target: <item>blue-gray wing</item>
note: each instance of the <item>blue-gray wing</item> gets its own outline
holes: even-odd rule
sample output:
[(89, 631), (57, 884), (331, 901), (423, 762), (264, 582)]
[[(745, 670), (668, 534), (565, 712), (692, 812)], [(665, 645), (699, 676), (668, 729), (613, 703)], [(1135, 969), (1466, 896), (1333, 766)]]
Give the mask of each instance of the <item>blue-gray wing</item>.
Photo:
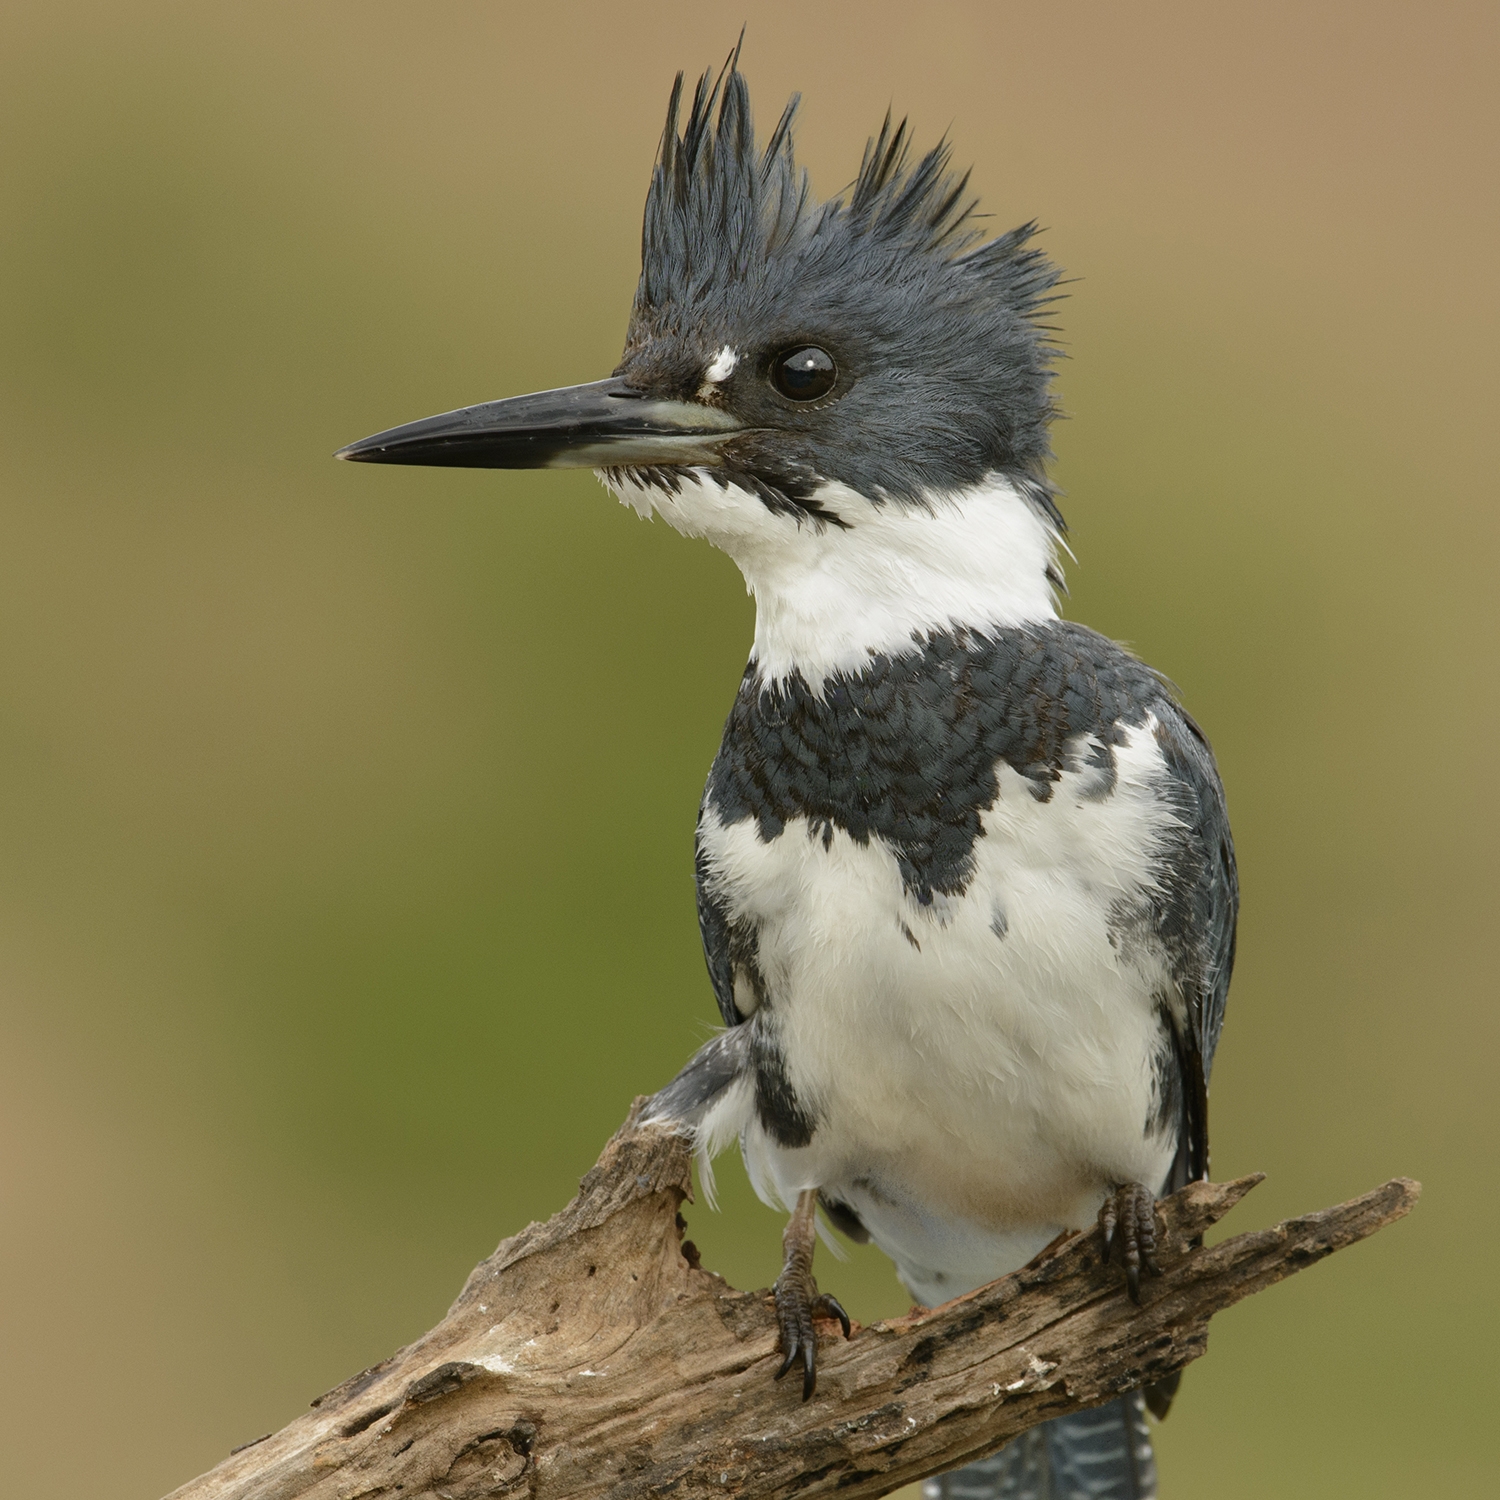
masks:
[(696, 855), (697, 908), (700, 932), (711, 983), (720, 1012), (726, 1025), (733, 1027), (742, 1024), (745, 1019), (735, 1002), (735, 981), (737, 964), (748, 980), (759, 979), (753, 951), (754, 939), (733, 923), (711, 877), (706, 856), (700, 839)]
[(1157, 739), (1167, 766), (1181, 826), (1164, 869), (1157, 921), (1177, 986), (1186, 1004), (1186, 1024), (1174, 1038), (1183, 1093), (1179, 1150), (1168, 1187), (1208, 1175), (1207, 1085), (1222, 1026), (1234, 961), (1239, 893), (1234, 849), (1223, 790), (1209, 743), (1196, 722), (1176, 704), (1164, 699), (1157, 707)]
[(726, 1025), (738, 1026), (744, 1019), (735, 1005), (733, 991), (733, 966), (730, 950), (730, 921), (721, 899), (712, 888), (704, 852), (700, 843), (696, 857), (697, 910), (701, 937), (711, 983), (720, 1012)]

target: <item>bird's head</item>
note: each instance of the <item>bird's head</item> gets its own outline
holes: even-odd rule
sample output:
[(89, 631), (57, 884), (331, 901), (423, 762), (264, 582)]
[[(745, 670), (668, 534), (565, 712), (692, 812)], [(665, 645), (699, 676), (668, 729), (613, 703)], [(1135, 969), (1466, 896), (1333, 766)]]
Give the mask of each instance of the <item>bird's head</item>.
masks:
[[(1054, 543), (1062, 527), (1046, 478), (1052, 348), (1038, 313), (1052, 299), (1058, 272), (1031, 242), (1034, 224), (984, 239), (966, 178), (951, 175), (946, 142), (911, 163), (907, 127), (884, 122), (848, 191), (819, 204), (793, 157), (794, 97), (763, 148), (756, 143), (747, 88), (734, 56), (717, 80), (705, 73), (684, 116), (679, 74), (645, 205), (641, 272), (622, 360), (608, 380), (478, 405), (398, 427), (349, 446), (337, 456), (364, 462), (504, 468), (592, 467), (623, 500), (728, 550), (744, 571), (762, 615), (791, 612), (794, 638), (777, 646), (758, 631), (757, 652), (780, 670), (845, 667), (928, 626), (1009, 623), (1051, 613)], [(841, 637), (825, 650), (809, 650), (808, 636)]]

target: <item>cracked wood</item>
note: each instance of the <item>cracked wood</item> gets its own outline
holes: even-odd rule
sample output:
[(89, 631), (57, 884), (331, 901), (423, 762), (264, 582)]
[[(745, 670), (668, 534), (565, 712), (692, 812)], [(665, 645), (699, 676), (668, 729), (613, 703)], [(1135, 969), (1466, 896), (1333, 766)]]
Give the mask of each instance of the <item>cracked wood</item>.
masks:
[(683, 1500), (728, 1493), (765, 1500), (834, 1494), (861, 1500), (984, 1455), (1039, 1421), (1098, 1403), (1176, 1370), (1205, 1352), (1210, 1315), (1406, 1215), (1420, 1186), (1398, 1178), (1352, 1201), (1202, 1248), (1201, 1236), (1262, 1179), (1192, 1184), (1158, 1206), (1161, 1276), (1144, 1282), (1140, 1308), (1129, 1302), (1119, 1268), (1104, 1265), (1098, 1230), (1064, 1239), (1025, 1269), (933, 1311), (859, 1328), (848, 1344), (821, 1323), (818, 1394), (808, 1403), (771, 1377), (780, 1361), (770, 1292), (739, 1292), (683, 1254), (679, 1209), (691, 1190), (687, 1143), (661, 1127), (639, 1127), (634, 1109), (564, 1211), (511, 1237), (477, 1267), (441, 1324), (415, 1342), (332, 1390), (280, 1432), (243, 1447), (169, 1500), (475, 1500), (492, 1496), (616, 1500), (668, 1493)]

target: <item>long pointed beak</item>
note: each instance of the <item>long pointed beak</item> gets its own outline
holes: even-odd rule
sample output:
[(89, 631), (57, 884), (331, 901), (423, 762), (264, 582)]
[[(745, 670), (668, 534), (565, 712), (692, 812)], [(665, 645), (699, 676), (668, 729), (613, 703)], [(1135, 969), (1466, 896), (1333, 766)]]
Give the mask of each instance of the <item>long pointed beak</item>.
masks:
[(486, 403), (399, 426), (342, 448), (334, 457), (358, 462), (513, 469), (528, 468), (600, 467), (614, 465), (697, 465), (718, 463), (717, 445), (743, 427), (741, 423), (721, 410), (694, 403), (649, 397), (616, 377), (601, 381)]

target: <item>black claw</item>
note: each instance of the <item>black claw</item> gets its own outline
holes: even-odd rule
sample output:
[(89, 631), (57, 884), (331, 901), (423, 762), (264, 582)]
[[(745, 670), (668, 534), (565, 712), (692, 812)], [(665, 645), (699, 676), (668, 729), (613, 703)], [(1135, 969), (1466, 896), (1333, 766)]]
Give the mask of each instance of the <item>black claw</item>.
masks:
[(850, 1317), (840, 1303), (830, 1294), (821, 1294), (812, 1308), (814, 1313), (821, 1313), (825, 1316), (834, 1318), (840, 1323), (843, 1335), (847, 1341), (852, 1337), (852, 1326)]
[(803, 1347), (803, 1359), (804, 1371), (802, 1387), (802, 1399), (804, 1403), (810, 1400), (816, 1389), (816, 1373), (815, 1344), (810, 1341)]
[(794, 1344), (773, 1377), (774, 1381), (780, 1381), (790, 1370), (800, 1351), (798, 1345)]

